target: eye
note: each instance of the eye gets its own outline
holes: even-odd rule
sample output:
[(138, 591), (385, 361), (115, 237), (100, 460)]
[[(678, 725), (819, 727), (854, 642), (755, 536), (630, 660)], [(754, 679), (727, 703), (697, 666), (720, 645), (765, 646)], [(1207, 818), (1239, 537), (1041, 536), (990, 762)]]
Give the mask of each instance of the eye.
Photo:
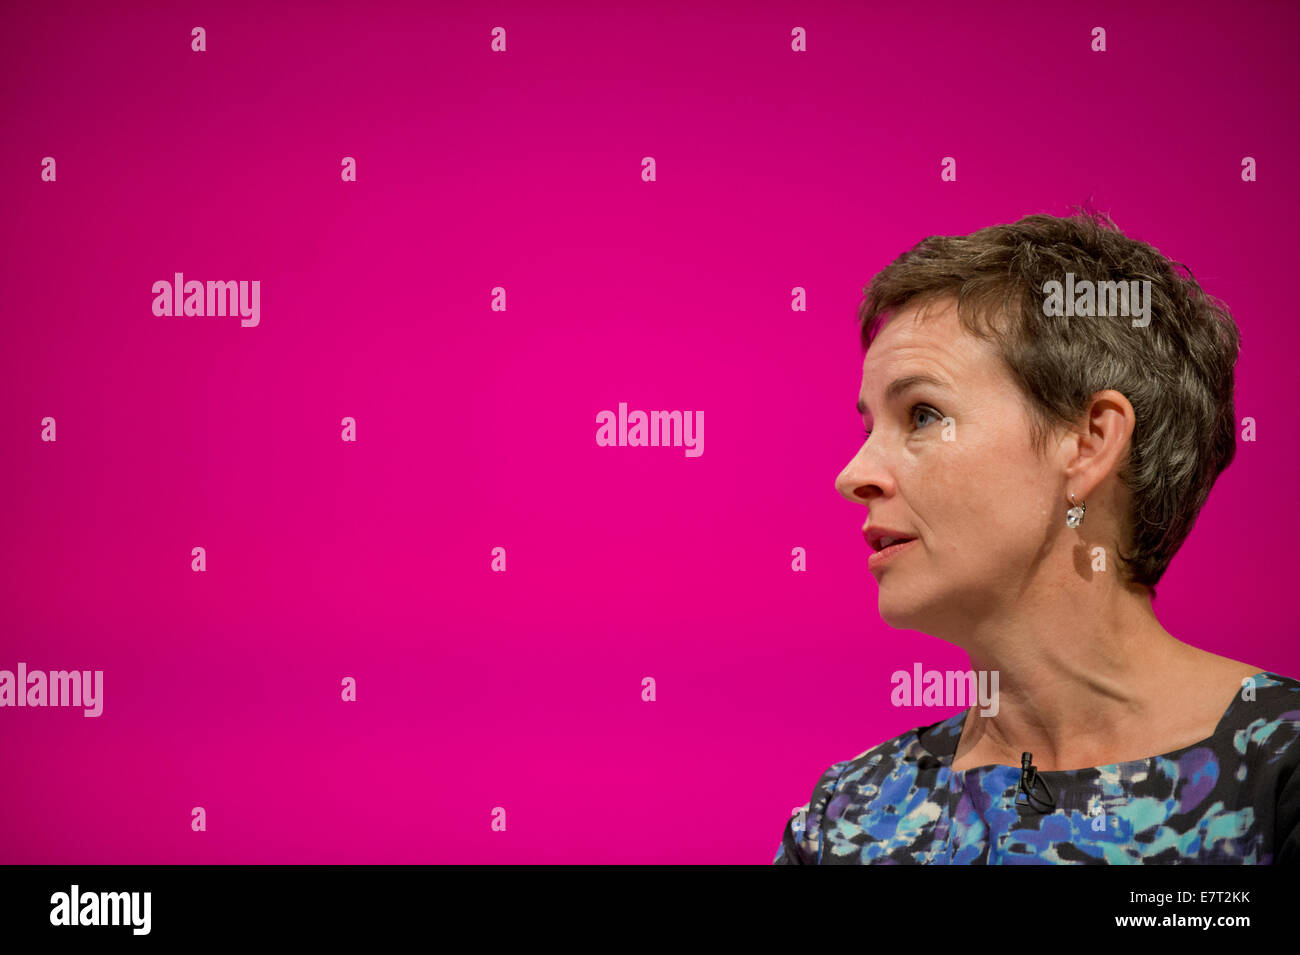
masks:
[[(911, 409), (912, 420), (915, 422), (918, 416), (918, 412), (923, 416), (928, 416), (933, 418), (937, 421), (942, 421), (943, 415), (927, 405), (921, 404), (916, 404)], [(862, 434), (864, 442), (870, 439), (872, 433), (871, 429), (864, 428)]]
[(942, 420), (942, 415), (925, 405), (919, 404), (912, 407), (913, 420), (916, 420), (918, 411), (923, 415), (928, 415), (938, 420)]

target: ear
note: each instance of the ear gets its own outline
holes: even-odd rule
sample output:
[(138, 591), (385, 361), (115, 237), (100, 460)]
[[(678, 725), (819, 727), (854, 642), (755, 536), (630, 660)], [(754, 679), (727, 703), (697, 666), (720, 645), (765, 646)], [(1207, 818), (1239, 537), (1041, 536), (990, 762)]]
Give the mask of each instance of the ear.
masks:
[(1127, 453), (1136, 422), (1136, 417), (1130, 402), (1121, 392), (1106, 389), (1093, 395), (1078, 427), (1069, 433), (1069, 439), (1073, 444), (1066, 449), (1067, 458), (1065, 474), (1070, 490), (1080, 501), (1084, 500), (1109, 476), (1119, 470)]

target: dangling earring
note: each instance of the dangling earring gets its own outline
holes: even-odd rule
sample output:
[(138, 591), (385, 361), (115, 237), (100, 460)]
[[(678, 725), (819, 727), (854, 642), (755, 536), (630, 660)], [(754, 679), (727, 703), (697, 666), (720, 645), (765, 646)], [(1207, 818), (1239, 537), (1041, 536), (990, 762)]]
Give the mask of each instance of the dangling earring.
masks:
[(1078, 528), (1083, 521), (1086, 507), (1085, 503), (1075, 503), (1073, 494), (1069, 494), (1072, 506), (1067, 512), (1066, 519), (1067, 528)]

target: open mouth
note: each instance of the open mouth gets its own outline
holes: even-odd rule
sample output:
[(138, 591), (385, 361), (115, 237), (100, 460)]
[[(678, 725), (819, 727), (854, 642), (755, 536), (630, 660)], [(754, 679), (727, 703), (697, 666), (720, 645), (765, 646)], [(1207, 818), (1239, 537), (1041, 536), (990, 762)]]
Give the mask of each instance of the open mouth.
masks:
[(913, 544), (918, 543), (918, 538), (902, 535), (875, 534), (870, 537), (870, 541), (873, 552), (868, 557), (868, 568), (873, 572), (893, 562), (900, 555), (909, 551)]
[(912, 537), (900, 537), (883, 537), (873, 543), (873, 547), (876, 553), (882, 553), (886, 551), (897, 547), (916, 539)]

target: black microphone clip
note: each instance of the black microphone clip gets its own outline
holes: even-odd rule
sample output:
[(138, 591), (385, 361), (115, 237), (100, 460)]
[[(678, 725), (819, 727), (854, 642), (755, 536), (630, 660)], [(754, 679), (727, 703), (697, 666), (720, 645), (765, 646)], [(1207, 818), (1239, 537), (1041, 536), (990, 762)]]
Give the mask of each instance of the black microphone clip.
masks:
[[(1041, 813), (1055, 811), (1055, 798), (1046, 780), (1038, 774), (1036, 767), (1032, 765), (1032, 753), (1023, 751), (1021, 771), (1016, 798), (1016, 806), (1028, 806)], [(1037, 784), (1041, 784), (1047, 795), (1046, 799), (1035, 795), (1033, 791)], [(1023, 803), (1020, 798), (1022, 793), (1026, 799)], [(1041, 809), (1037, 803), (1047, 807)]]

